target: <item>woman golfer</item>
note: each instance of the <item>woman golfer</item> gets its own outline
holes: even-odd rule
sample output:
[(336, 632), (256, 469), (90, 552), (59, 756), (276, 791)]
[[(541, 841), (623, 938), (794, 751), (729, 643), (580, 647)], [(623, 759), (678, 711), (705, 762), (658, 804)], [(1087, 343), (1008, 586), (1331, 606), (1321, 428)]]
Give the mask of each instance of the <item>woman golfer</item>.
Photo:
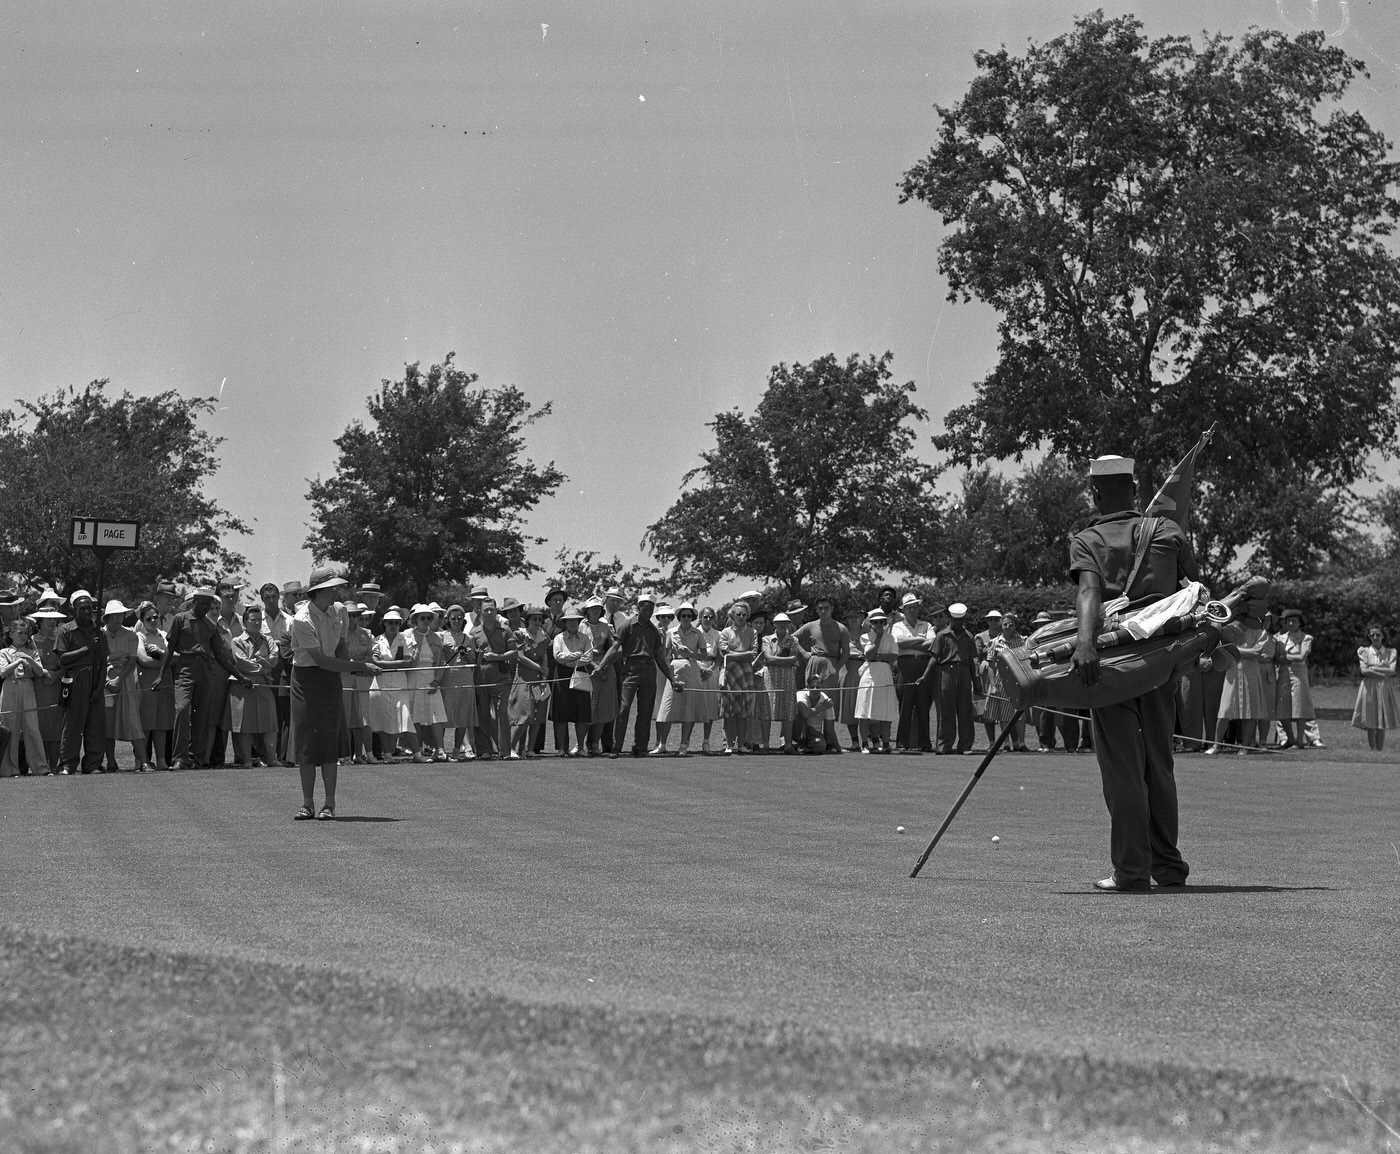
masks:
[[(291, 748), (300, 772), (303, 802), (295, 820), (334, 820), (338, 758), (342, 726), (342, 673), (378, 673), (378, 666), (346, 657), (348, 618), (344, 606), (337, 602), (337, 595), (349, 586), (340, 567), (324, 566), (313, 570), (305, 592), (308, 600), (299, 606), (291, 624), (290, 639), (293, 656), (290, 691)], [(314, 791), (318, 764), (324, 785), (324, 804), (318, 813), (314, 808)]]

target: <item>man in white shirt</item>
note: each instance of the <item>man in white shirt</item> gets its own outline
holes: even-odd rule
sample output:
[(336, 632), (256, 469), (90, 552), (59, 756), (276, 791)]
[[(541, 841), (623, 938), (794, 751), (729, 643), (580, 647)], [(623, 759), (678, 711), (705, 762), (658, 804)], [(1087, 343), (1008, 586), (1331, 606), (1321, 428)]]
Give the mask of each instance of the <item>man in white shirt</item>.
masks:
[(930, 623), (919, 619), (922, 603), (915, 594), (906, 592), (899, 607), (901, 616), (891, 629), (891, 636), (899, 648), (896, 687), (900, 710), (896, 745), (904, 752), (933, 752), (930, 728), (930, 715), (936, 691), (937, 666), (932, 662), (932, 651), (936, 632)]

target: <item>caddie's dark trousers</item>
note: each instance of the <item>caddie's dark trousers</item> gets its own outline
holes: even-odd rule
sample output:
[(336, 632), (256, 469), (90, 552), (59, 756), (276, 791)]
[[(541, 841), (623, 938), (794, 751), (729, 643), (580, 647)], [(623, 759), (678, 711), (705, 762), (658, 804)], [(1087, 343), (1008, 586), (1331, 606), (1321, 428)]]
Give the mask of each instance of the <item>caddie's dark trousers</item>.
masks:
[(192, 658), (177, 661), (174, 679), (174, 712), (172, 765), (181, 768), (207, 765), (215, 732), (221, 722), (226, 693), (224, 683), (228, 674), (212, 662)]
[(938, 753), (964, 753), (971, 749), (975, 740), (975, 719), (974, 715), (971, 670), (966, 664), (956, 663), (940, 666), (940, 699), (938, 737)]
[[(95, 680), (90, 668), (73, 674), (69, 702), (64, 712), (59, 759), (62, 767), (72, 772), (78, 769), (81, 749), (81, 773), (89, 774), (101, 768), (105, 742), (105, 707), (104, 686), (101, 680)], [(18, 740), (20, 735), (16, 732), (11, 740)]]
[(1080, 735), (1080, 719), (1077, 715), (1069, 714), (1062, 710), (1057, 712), (1042, 709), (1037, 711), (1036, 730), (1040, 746), (1045, 749), (1054, 749), (1056, 742), (1055, 734), (1058, 729), (1066, 751), (1073, 751), (1078, 747)]
[(1119, 883), (1144, 884), (1153, 878), (1162, 883), (1184, 882), (1190, 870), (1177, 848), (1178, 808), (1172, 752), (1175, 711), (1175, 678), (1152, 692), (1126, 702), (1091, 711), (1094, 746), (1111, 821), (1111, 860)]
[(613, 751), (620, 753), (624, 751), (629, 713), (635, 700), (637, 710), (634, 731), (633, 753), (647, 752), (656, 693), (656, 663), (648, 661), (645, 665), (636, 665), (625, 668), (620, 675), (620, 696), (618, 713), (613, 726)]
[(929, 664), (927, 656), (901, 657), (897, 660), (899, 678), (896, 689), (899, 706), (899, 717), (896, 744), (905, 749), (931, 750), (930, 715), (936, 691), (937, 672), (936, 667), (925, 682), (917, 681)]

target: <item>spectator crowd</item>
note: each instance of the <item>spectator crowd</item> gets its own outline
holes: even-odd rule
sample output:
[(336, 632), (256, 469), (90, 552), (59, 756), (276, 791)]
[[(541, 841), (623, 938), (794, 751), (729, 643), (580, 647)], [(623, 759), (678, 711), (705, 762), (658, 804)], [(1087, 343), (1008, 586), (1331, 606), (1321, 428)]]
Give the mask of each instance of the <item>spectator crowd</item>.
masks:
[[(980, 722), (990, 742), (1014, 717), (998, 681), (997, 650), (1019, 647), (1053, 616), (1046, 611), (1027, 624), (991, 608), (977, 616), (963, 603), (927, 606), (918, 596), (885, 586), (876, 607), (839, 616), (832, 600), (791, 601), (769, 617), (756, 590), (723, 607), (659, 604), (647, 593), (629, 601), (617, 587), (575, 600), (566, 588), (549, 587), (540, 605), (495, 599), (480, 585), (460, 604), (388, 605), (378, 585), (337, 588), (333, 624), (354, 671), (341, 674), (341, 762), (523, 760), (550, 752), (565, 757), (661, 756), (679, 730), (674, 755), (782, 753), (968, 753)], [(5, 647), (0, 652), (0, 776), (118, 772), (117, 743), (130, 744), (133, 772), (288, 763), (293, 719), (289, 705), (293, 620), (307, 611), (307, 586), (264, 584), (256, 591), (233, 581), (188, 590), (164, 581), (135, 608), (76, 589), (66, 597), (46, 588), (31, 604), (13, 592), (0, 598)], [(1223, 672), (1206, 660), (1180, 677), (1176, 748), (1208, 753), (1320, 746), (1307, 670), (1312, 641), (1297, 610), (1230, 624), (1223, 639), (1239, 659)], [(1375, 750), (1400, 722), (1395, 653), (1377, 625), (1357, 652), (1361, 680), (1353, 720)], [(1041, 750), (1090, 748), (1088, 716), (1042, 709), (1015, 723), (1008, 748), (1028, 752), (1028, 730)]]

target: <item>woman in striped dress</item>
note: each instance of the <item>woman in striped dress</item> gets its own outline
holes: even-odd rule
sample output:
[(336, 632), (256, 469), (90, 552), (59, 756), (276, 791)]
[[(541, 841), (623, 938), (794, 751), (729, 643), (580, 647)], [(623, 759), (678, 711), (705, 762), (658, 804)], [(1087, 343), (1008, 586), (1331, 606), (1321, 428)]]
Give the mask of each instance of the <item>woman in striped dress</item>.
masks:
[(743, 754), (750, 743), (756, 683), (753, 664), (758, 655), (754, 630), (747, 624), (749, 610), (746, 602), (739, 600), (731, 605), (729, 611), (730, 625), (720, 634), (720, 649), (722, 662), (720, 711), (723, 717), (726, 738), (724, 754)]

